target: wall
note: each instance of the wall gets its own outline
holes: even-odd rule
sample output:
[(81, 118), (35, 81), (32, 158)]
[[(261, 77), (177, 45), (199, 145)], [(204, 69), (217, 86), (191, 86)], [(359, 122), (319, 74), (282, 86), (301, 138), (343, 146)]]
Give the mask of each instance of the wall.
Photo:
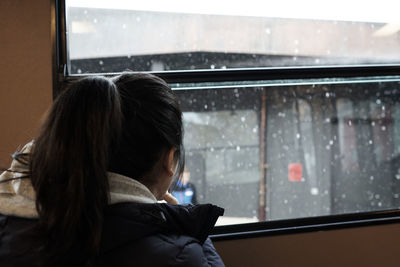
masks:
[(352, 266), (375, 267), (380, 266), (391, 267), (400, 266), (398, 257), (398, 253), (400, 249), (400, 224), (392, 224), (381, 226), (374, 226), (298, 234), (276, 236), (228, 241), (213, 242), (227, 266), (231, 267), (252, 266), (250, 267), (265, 266), (271, 267), (304, 266), (310, 267), (317, 266), (331, 267), (344, 266)]
[(36, 134), (40, 119), (52, 100), (52, 77), (51, 20), (51, 10), (50, 6), (51, 0), (0, 0), (0, 16), (1, 20), (0, 35), (0, 167), (8, 167), (10, 156), (17, 148), (33, 138)]

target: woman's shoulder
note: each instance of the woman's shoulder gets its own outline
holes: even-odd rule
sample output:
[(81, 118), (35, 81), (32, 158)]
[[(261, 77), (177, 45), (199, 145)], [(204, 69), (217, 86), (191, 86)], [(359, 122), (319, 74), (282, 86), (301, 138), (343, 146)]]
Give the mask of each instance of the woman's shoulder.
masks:
[(106, 266), (127, 266), (133, 262), (135, 266), (202, 266), (207, 266), (201, 263), (205, 261), (202, 249), (202, 245), (195, 238), (183, 235), (179, 235), (166, 233), (157, 233), (137, 240), (133, 240), (100, 256), (100, 262)]
[(40, 256), (39, 254), (28, 253), (31, 247), (29, 246), (35, 240), (31, 240), (36, 237), (35, 235), (35, 228), (37, 221), (36, 219), (31, 219), (5, 215), (0, 213), (0, 266), (4, 267), (9, 266), (39, 266)]
[[(102, 252), (100, 261), (115, 266), (122, 266), (126, 263), (134, 261), (136, 266), (209, 266), (209, 261), (208, 256), (212, 254), (217, 255), (220, 262), (222, 263), (210, 241), (206, 240), (210, 230), (214, 225), (217, 216), (211, 216), (220, 213), (212, 210), (214, 210), (212, 206), (188, 206), (157, 204), (135, 204), (122, 204), (111, 207), (106, 217), (103, 237)], [(222, 264), (213, 266), (224, 266)]]

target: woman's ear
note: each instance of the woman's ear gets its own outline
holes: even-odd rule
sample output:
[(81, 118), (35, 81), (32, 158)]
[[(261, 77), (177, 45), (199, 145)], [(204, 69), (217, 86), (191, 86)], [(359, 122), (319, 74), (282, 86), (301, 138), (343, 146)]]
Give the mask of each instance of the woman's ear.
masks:
[(174, 175), (176, 166), (176, 162), (174, 160), (174, 156), (176, 149), (177, 148), (171, 148), (166, 154), (164, 160), (163, 168), (167, 171), (168, 176), (171, 177)]

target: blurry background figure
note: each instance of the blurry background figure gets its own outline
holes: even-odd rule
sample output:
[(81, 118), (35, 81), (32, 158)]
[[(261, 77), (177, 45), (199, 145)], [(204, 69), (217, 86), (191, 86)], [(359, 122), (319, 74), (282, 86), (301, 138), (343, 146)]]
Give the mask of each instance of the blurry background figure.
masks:
[(186, 169), (185, 169), (181, 177), (175, 181), (171, 187), (171, 194), (178, 200), (179, 204), (197, 204), (196, 194), (196, 190), (194, 184), (190, 182), (190, 172)]

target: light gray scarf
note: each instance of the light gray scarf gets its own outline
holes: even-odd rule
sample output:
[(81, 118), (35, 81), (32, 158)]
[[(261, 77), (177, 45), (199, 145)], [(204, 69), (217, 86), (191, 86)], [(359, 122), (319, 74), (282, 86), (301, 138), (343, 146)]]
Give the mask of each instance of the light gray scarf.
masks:
[[(19, 179), (12, 179), (26, 175), (20, 172), (28, 171), (28, 166), (24, 165), (14, 159), (9, 170), (15, 171), (17, 172), (3, 172), (0, 176), (0, 181), (10, 180), (6, 182), (0, 183), (0, 214), (29, 218), (37, 218), (38, 216), (35, 204), (35, 192), (29, 178)], [(155, 197), (146, 186), (131, 178), (118, 174), (109, 172), (108, 175), (110, 190), (110, 204), (125, 202), (152, 203), (158, 202)], [(32, 147), (32, 142), (30, 142), (20, 151), (23, 153), (29, 153)]]

